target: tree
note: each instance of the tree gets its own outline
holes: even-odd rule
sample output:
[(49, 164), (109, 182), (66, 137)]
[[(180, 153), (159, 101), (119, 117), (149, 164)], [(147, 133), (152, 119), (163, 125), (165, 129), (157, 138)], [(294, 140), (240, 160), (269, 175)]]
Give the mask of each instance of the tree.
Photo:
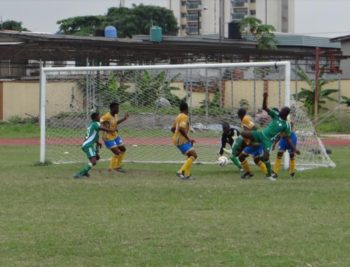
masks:
[(85, 36), (94, 35), (96, 30), (98, 29), (102, 29), (104, 27), (105, 21), (105, 17), (103, 16), (79, 16), (77, 17), (73, 17), (57, 21), (57, 24), (59, 24), (59, 30), (61, 33), (75, 35)]
[(0, 24), (0, 30), (6, 30), (23, 31), (27, 31), (29, 30), (23, 27), (22, 26), (22, 22), (20, 22), (12, 20), (8, 20), (1, 23)]
[(97, 29), (102, 30), (107, 26), (112, 25), (117, 28), (119, 37), (131, 37), (136, 34), (149, 34), (150, 26), (155, 25), (159, 26), (163, 29), (163, 34), (170, 35), (176, 35), (178, 31), (177, 22), (175, 17), (172, 11), (162, 7), (144, 5), (135, 5), (131, 8), (119, 7), (120, 8), (115, 7), (109, 8), (106, 15), (102, 16), (90, 16), (74, 17), (58, 21), (60, 32), (65, 34), (84, 35), (93, 35)]
[(277, 30), (271, 25), (267, 24), (262, 24), (261, 20), (254, 17), (249, 16), (244, 18), (240, 21), (240, 29), (243, 35), (248, 36), (249, 38), (250, 35), (254, 37), (258, 43), (258, 49), (276, 49), (277, 41), (275, 40), (275, 36), (273, 32)]
[(99, 94), (101, 99), (99, 104), (102, 106), (107, 106), (110, 102), (115, 101), (116, 101), (121, 104), (122, 104), (130, 100), (130, 96), (131, 94), (126, 90), (128, 90), (130, 86), (124, 84), (122, 81), (124, 77), (121, 76), (121, 74), (117, 75), (112, 73), (113, 74), (110, 74), (107, 81), (103, 84), (100, 86), (98, 94)]
[(180, 89), (171, 85), (178, 78), (179, 74), (175, 76), (168, 80), (166, 76), (166, 72), (162, 71), (159, 73), (154, 75), (145, 69), (144, 71), (138, 73), (136, 78), (137, 84), (137, 92), (135, 92), (133, 98), (134, 104), (144, 106), (151, 106), (155, 105), (156, 101), (161, 98), (165, 98), (169, 101), (171, 105), (178, 105), (180, 101), (178, 97), (172, 94), (171, 90), (178, 90)]
[[(315, 80), (311, 80), (302, 68), (298, 67), (295, 72), (299, 79), (306, 82), (309, 88), (301, 88), (301, 91), (295, 95), (296, 99), (301, 101), (304, 105), (310, 115), (314, 115), (315, 95)], [(324, 71), (321, 69), (318, 81), (318, 101), (317, 99), (318, 110), (325, 110), (327, 109), (323, 106), (326, 102), (326, 100), (333, 101), (337, 100), (329, 96), (339, 91), (336, 89), (328, 89), (324, 88), (324, 86), (334, 81), (332, 80), (327, 80), (323, 78)]]

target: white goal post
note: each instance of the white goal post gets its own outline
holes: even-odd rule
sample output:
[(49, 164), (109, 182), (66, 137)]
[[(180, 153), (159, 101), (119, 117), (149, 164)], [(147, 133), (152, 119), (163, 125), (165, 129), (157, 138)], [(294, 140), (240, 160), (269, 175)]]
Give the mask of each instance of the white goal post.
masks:
[[(237, 109), (245, 105), (249, 114), (259, 116), (263, 90), (271, 90), (269, 104), (277, 107), (290, 106), (292, 102), (291, 87), (291, 65), (289, 61), (280, 61), (276, 62), (258, 62), (199, 64), (159, 65), (76, 67), (41, 67), (40, 88), (40, 162), (51, 161), (57, 163), (84, 161), (84, 156), (79, 149), (84, 130), (89, 121), (89, 114), (92, 110), (107, 111), (109, 102), (116, 100), (121, 103), (121, 113), (129, 111), (131, 121), (121, 126), (120, 132), (123, 138), (127, 138), (130, 156), (126, 159), (130, 162), (181, 162), (181, 157), (172, 157), (176, 152), (171, 145), (169, 126), (177, 113), (177, 103), (182, 99), (189, 103), (191, 123), (196, 130), (195, 137), (199, 138), (199, 161), (205, 163), (215, 162), (220, 138), (220, 125), (224, 120), (239, 127), (236, 114)], [(315, 138), (313, 142), (318, 155), (322, 154), (322, 162), (311, 158), (310, 166), (329, 166), (326, 157), (314, 133), (307, 132)], [(110, 155), (104, 151), (104, 159)], [(289, 163), (286, 158), (285, 167)], [(306, 116), (303, 120), (308, 120)]]

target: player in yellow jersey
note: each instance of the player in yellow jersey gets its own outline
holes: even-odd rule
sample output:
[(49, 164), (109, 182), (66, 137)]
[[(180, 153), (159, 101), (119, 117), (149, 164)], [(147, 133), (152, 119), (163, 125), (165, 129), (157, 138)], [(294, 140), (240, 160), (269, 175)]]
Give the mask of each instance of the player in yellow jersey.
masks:
[[(244, 145), (245, 145), (242, 151), (239, 156), (239, 159), (243, 168), (245, 172), (240, 178), (245, 179), (252, 177), (253, 175), (250, 169), (250, 167), (246, 159), (250, 154), (253, 158), (255, 163), (266, 176), (267, 174), (267, 168), (265, 164), (261, 159), (263, 152), (263, 148), (261, 144), (256, 142), (253, 142), (247, 138), (243, 138)], [(241, 126), (243, 130), (248, 131), (252, 131), (257, 129), (253, 120), (247, 113), (245, 109), (242, 108), (238, 110), (238, 115), (241, 121)]]
[(190, 127), (188, 113), (188, 106), (186, 102), (181, 102), (179, 108), (181, 113), (178, 115), (173, 123), (171, 130), (173, 133), (173, 143), (183, 154), (187, 156), (187, 159), (180, 169), (177, 172), (177, 176), (183, 179), (191, 179), (191, 168), (192, 164), (197, 158), (197, 154), (193, 147), (195, 140), (190, 138), (188, 134)]
[(121, 123), (127, 120), (129, 116), (126, 112), (124, 118), (118, 120), (119, 106), (118, 102), (112, 102), (110, 105), (110, 111), (103, 115), (100, 120), (101, 124), (107, 129), (114, 132), (104, 132), (102, 136), (103, 140), (105, 144), (106, 148), (110, 149), (114, 155), (112, 157), (110, 163), (110, 170), (114, 170), (120, 172), (125, 173), (125, 170), (120, 166), (125, 156), (126, 149), (120, 136), (118, 135), (117, 126)]

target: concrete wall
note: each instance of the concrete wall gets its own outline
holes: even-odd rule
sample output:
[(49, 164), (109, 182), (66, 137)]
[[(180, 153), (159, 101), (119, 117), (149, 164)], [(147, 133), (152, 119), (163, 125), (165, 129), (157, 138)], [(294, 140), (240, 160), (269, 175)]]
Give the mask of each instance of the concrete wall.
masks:
[[(23, 118), (28, 117), (27, 113), (32, 116), (39, 116), (39, 84), (37, 81), (33, 82), (27, 81), (17, 81), (15, 82), (0, 82), (0, 95), (2, 95), (2, 101), (0, 104), (0, 108), (2, 111), (2, 115), (0, 111), (0, 120), (7, 120), (14, 116), (19, 116)], [(64, 111), (70, 111), (70, 105), (73, 92), (76, 104), (83, 106), (83, 97), (81, 92), (77, 88), (75, 82), (49, 82), (47, 88), (47, 111), (48, 117)]]
[[(262, 95), (264, 91), (264, 87), (269, 89), (269, 106), (274, 107), (284, 106), (284, 82), (272, 81), (265, 83), (262, 81), (256, 81), (254, 87), (254, 81), (225, 81), (224, 86), (222, 99), (225, 109), (237, 108), (241, 99), (247, 99), (249, 102), (249, 108), (251, 112), (256, 111), (261, 108), (262, 100)], [(19, 116), (23, 118), (28, 117), (27, 113), (33, 116), (39, 116), (39, 82), (23, 81), (10, 82), (4, 81), (0, 83), (0, 120), (7, 120), (14, 116)], [(84, 102), (83, 95), (74, 82), (49, 82), (47, 89), (47, 115), (52, 116), (61, 112), (84, 111)], [(350, 80), (343, 80), (341, 81), (336, 81), (327, 85), (326, 88), (333, 89), (340, 89), (339, 93), (332, 94), (332, 97), (339, 100), (341, 95), (350, 97)], [(201, 91), (194, 91), (190, 100), (193, 107), (199, 107), (206, 97), (205, 92)], [(178, 82), (171, 85), (180, 89), (172, 92), (182, 99), (187, 95), (182, 82)], [(293, 94), (303, 88), (308, 88), (306, 83), (299, 81), (297, 82), (291, 81), (291, 93)], [(327, 107), (331, 109), (338, 104), (334, 102), (328, 102)], [(214, 93), (210, 92), (208, 96), (211, 101), (214, 97)], [(130, 92), (135, 89), (130, 84)], [(74, 110), (70, 106), (73, 100)]]

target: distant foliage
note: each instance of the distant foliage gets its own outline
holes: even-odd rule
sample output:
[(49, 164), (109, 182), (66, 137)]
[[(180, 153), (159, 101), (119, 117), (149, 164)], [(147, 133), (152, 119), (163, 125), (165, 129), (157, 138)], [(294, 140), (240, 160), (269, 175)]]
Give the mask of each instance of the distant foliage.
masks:
[(0, 24), (0, 30), (6, 30), (23, 31), (28, 31), (28, 29), (23, 27), (22, 24), (22, 22), (20, 22), (12, 20), (8, 20), (1, 23)]
[(161, 98), (165, 98), (169, 101), (171, 105), (178, 105), (180, 101), (178, 97), (172, 94), (171, 90), (178, 90), (180, 89), (171, 85), (176, 79), (179, 76), (177, 75), (168, 80), (166, 76), (166, 71), (163, 71), (158, 74), (154, 75), (146, 70), (137, 74), (136, 83), (137, 90), (131, 98), (134, 104), (138, 106), (154, 106), (157, 100)]
[(337, 101), (331, 95), (339, 91), (336, 89), (326, 89), (325, 86), (334, 80), (327, 80), (323, 78), (324, 72), (321, 70), (318, 81), (318, 98), (315, 102), (315, 80), (311, 80), (306, 73), (302, 68), (298, 67), (295, 72), (299, 79), (306, 82), (309, 88), (302, 88), (294, 97), (298, 100), (302, 102), (310, 115), (314, 115), (314, 108), (317, 103), (318, 107), (318, 110), (327, 110), (324, 106), (326, 100), (331, 101)]
[(68, 34), (84, 36), (94, 36), (97, 30), (103, 30), (106, 26), (111, 25), (115, 26), (118, 31), (118, 37), (131, 37), (136, 34), (149, 34), (150, 26), (155, 25), (159, 26), (163, 29), (163, 34), (170, 35), (177, 35), (178, 31), (177, 21), (172, 11), (163, 7), (144, 5), (135, 5), (131, 8), (119, 7), (113, 7), (109, 8), (106, 15), (96, 16), (81, 16), (64, 19), (57, 22), (60, 32), (64, 34)]

